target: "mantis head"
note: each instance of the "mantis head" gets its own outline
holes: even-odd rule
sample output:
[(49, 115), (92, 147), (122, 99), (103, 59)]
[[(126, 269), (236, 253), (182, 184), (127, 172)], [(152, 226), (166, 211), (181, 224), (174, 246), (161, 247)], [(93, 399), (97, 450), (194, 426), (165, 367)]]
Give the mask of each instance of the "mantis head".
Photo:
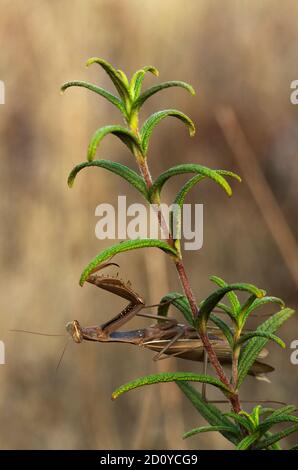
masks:
[(72, 322), (68, 322), (66, 325), (66, 330), (71, 337), (72, 337), (73, 341), (77, 343), (80, 343), (84, 340), (80, 324), (79, 323), (77, 320), (73, 320)]

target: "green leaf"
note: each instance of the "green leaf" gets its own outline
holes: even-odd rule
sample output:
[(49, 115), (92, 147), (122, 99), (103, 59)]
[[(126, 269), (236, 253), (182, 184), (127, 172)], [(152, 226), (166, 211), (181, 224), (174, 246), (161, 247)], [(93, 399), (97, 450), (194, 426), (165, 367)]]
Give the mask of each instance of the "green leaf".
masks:
[[(158, 309), (158, 315), (166, 317), (167, 316), (170, 305), (174, 306), (182, 313), (188, 324), (193, 325), (193, 318), (191, 309), (187, 298), (179, 293), (174, 292), (166, 294), (161, 300)], [(166, 303), (163, 305), (161, 304)]]
[(84, 168), (93, 167), (100, 167), (108, 170), (120, 176), (127, 181), (132, 185), (148, 200), (148, 193), (146, 185), (141, 177), (133, 170), (119, 163), (113, 162), (109, 160), (95, 160), (91, 162), (84, 162), (74, 167), (69, 175), (68, 179), (68, 183), (69, 187), (72, 187), (77, 174)]
[[(200, 175), (196, 175), (187, 181), (182, 187), (176, 197), (174, 201), (174, 204), (176, 204), (180, 207), (182, 207), (184, 203), (186, 197), (188, 193), (192, 188), (192, 187), (205, 178), (206, 178), (206, 176)], [(234, 173), (223, 170), (215, 170), (221, 175), (227, 176), (231, 176), (233, 177), (239, 181), (241, 181), (240, 177)]]
[[(282, 449), (279, 443), (277, 442), (273, 443), (270, 447), (269, 445), (268, 450), (282, 450)], [(265, 433), (264, 436), (264, 437), (268, 438), (266, 437), (271, 437), (273, 434), (269, 431)]]
[(294, 425), (280, 432), (274, 434), (267, 438), (262, 440), (254, 446), (254, 450), (259, 450), (267, 448), (277, 442), (293, 433), (298, 431), (298, 425)]
[(255, 287), (254, 285), (246, 283), (234, 283), (236, 284), (231, 284), (221, 288), (214, 292), (204, 300), (200, 307), (198, 315), (198, 321), (202, 324), (206, 324), (212, 311), (223, 297), (229, 292), (233, 290), (245, 291), (254, 294), (258, 297), (265, 295), (263, 291)]
[(169, 109), (165, 110), (159, 111), (153, 114), (147, 119), (143, 125), (140, 133), (141, 137), (141, 144), (144, 154), (146, 154), (148, 149), (149, 144), (149, 140), (153, 130), (160, 121), (169, 116), (175, 117), (179, 119), (186, 124), (189, 129), (190, 136), (193, 136), (195, 133), (195, 128), (194, 124), (190, 118), (183, 113), (174, 109)]
[[(181, 220), (181, 211), (186, 197), (191, 188), (206, 177), (202, 175), (196, 175), (189, 180), (184, 184), (174, 200), (174, 208), (171, 214), (171, 219), (172, 233), (176, 234), (180, 234)], [(238, 176), (231, 172), (224, 172), (229, 173), (228, 176), (232, 176), (239, 178)], [(176, 223), (175, 227), (173, 226), (174, 220)], [(217, 171), (221, 174), (221, 170)]]
[(242, 327), (245, 324), (246, 320), (251, 313), (258, 308), (269, 303), (275, 303), (279, 304), (283, 309), (285, 306), (284, 302), (279, 298), (270, 296), (266, 296), (260, 299), (248, 299), (250, 300), (254, 300), (250, 303), (243, 307), (239, 316), (239, 321)]
[(101, 252), (87, 265), (82, 274), (80, 280), (80, 285), (83, 285), (86, 280), (93, 270), (97, 268), (100, 264), (116, 255), (116, 254), (136, 249), (154, 247), (158, 248), (167, 253), (173, 256), (177, 255), (176, 251), (169, 245), (165, 242), (160, 240), (154, 239), (139, 239), (135, 240), (127, 240), (121, 243), (113, 245), (109, 247)]
[(214, 404), (206, 402), (203, 398), (199, 391), (197, 390), (191, 385), (185, 382), (177, 382), (178, 386), (184, 394), (190, 401), (194, 407), (198, 410), (199, 414), (210, 424), (214, 426), (224, 426), (231, 427), (230, 432), (224, 431), (219, 432), (227, 439), (235, 444), (239, 441), (235, 438), (235, 434), (238, 430), (238, 427), (233, 424)]
[(122, 81), (124, 84), (126, 89), (129, 91), (129, 83), (128, 79), (126, 75), (122, 70), (118, 69), (117, 71), (119, 76), (121, 77)]
[(225, 415), (225, 416), (233, 418), (237, 423), (249, 432), (252, 433), (254, 432), (254, 426), (250, 419), (246, 419), (248, 418), (245, 416), (239, 416), (241, 415), (233, 412), (228, 412), (223, 414)]
[[(239, 387), (243, 381), (247, 374), (250, 368), (257, 358), (260, 352), (264, 347), (268, 340), (267, 338), (254, 338), (249, 342), (241, 353), (239, 361), (238, 370), (238, 381), (237, 386)], [(256, 331), (261, 332), (269, 333), (273, 334), (281, 325), (295, 313), (295, 311), (288, 308), (286, 308), (281, 310), (277, 313), (271, 317), (259, 326)]]
[(220, 318), (217, 316), (211, 313), (210, 315), (210, 319), (217, 327), (221, 329), (221, 330), (225, 336), (231, 348), (232, 350), (234, 346), (234, 344), (233, 334), (228, 324)]
[(234, 320), (234, 315), (233, 317), (232, 309), (225, 304), (220, 302), (219, 302), (216, 307), (216, 308), (221, 310), (227, 314), (228, 314), (229, 317)]
[(249, 315), (249, 313), (247, 313), (250, 307), (254, 302), (256, 300), (256, 296), (253, 294), (247, 299), (245, 303), (241, 306), (240, 311), (237, 318), (238, 328), (241, 330), (244, 326)]
[(191, 93), (193, 95), (195, 95), (195, 92), (192, 86), (182, 81), (168, 81), (159, 84), (148, 89), (145, 92), (140, 95), (138, 99), (134, 102), (133, 107), (135, 109), (139, 109), (144, 103), (147, 99), (156, 93), (167, 88), (174, 87), (180, 87), (185, 89)]
[(259, 438), (260, 437), (258, 432), (256, 432), (252, 434), (247, 436), (243, 439), (242, 439), (238, 445), (237, 444), (236, 450), (246, 450), (250, 448)]
[(126, 102), (130, 100), (130, 97), (129, 92), (127, 88), (127, 85), (123, 79), (122, 75), (109, 63), (103, 59), (94, 57), (89, 59), (86, 64), (87, 67), (95, 63), (100, 65), (105, 71), (109, 76), (114, 84), (119, 94), (124, 100)]
[(295, 411), (296, 411), (296, 407), (293, 405), (286, 405), (286, 406), (276, 409), (271, 413), (270, 418), (276, 417), (285, 414), (289, 414)]
[(117, 107), (121, 112), (122, 114), (126, 115), (126, 110), (124, 105), (121, 100), (106, 90), (93, 84), (83, 81), (69, 81), (62, 85), (61, 90), (63, 92), (68, 88), (76, 86), (77, 87), (83, 87), (92, 91), (100, 95), (105, 98), (111, 103)]
[[(235, 292), (231, 291), (227, 295), (231, 305), (232, 311), (232, 317), (236, 319), (240, 311), (241, 307), (241, 305)], [(210, 280), (215, 283), (220, 287), (225, 287), (229, 285), (221, 278), (217, 276), (212, 276), (211, 275)]]
[(108, 134), (112, 134), (118, 137), (128, 148), (132, 153), (135, 146), (141, 151), (140, 143), (138, 139), (133, 132), (126, 128), (119, 125), (109, 125), (98, 129), (93, 135), (89, 144), (87, 158), (88, 161), (92, 161), (94, 158), (98, 147), (103, 138)]
[(287, 422), (291, 422), (298, 423), (298, 417), (292, 415), (286, 414), (281, 414), (277, 416), (271, 416), (267, 418), (258, 426), (258, 430), (263, 433), (265, 432), (274, 425), (277, 424)]
[(134, 98), (134, 99), (138, 98), (140, 93), (143, 81), (144, 78), (146, 73), (149, 72), (156, 76), (160, 75), (159, 74), (158, 70), (153, 66), (144, 66), (143, 68), (137, 71), (136, 71), (131, 80), (130, 85), (130, 89), (131, 93)]
[(257, 426), (259, 425), (260, 417), (261, 405), (257, 405), (257, 406), (253, 408), (251, 415), (252, 418), (254, 422), (254, 425)]
[(162, 189), (167, 180), (173, 176), (188, 173), (196, 173), (200, 175), (211, 179), (221, 186), (226, 192), (231, 197), (232, 191), (230, 186), (223, 176), (222, 177), (219, 170), (213, 170), (204, 166), (196, 164), (182, 164), (171, 168), (161, 174), (157, 178), (154, 182), (150, 190), (151, 200), (154, 200), (155, 197), (160, 195)]
[(250, 332), (245, 334), (241, 336), (237, 342), (237, 346), (241, 345), (250, 340), (256, 337), (261, 337), (266, 338), (275, 342), (280, 346), (285, 349), (285, 343), (278, 337), (277, 336), (267, 332), (253, 331), (255, 332)]
[(298, 444), (295, 445), (288, 450), (298, 450)]
[(211, 376), (206, 375), (202, 374), (195, 374), (191, 372), (177, 372), (173, 373), (166, 373), (154, 374), (139, 378), (135, 380), (123, 385), (114, 391), (112, 395), (112, 399), (116, 399), (121, 395), (133, 389), (141, 387), (146, 385), (150, 385), (158, 383), (170, 382), (191, 381), (209, 384), (214, 386), (220, 389), (224, 392), (229, 392), (228, 388), (219, 380)]
[(229, 426), (203, 426), (201, 427), (195, 428), (187, 432), (182, 436), (184, 440), (185, 439), (191, 437), (199, 433), (212, 432), (232, 432), (236, 435), (239, 435), (238, 431), (234, 430)]
[(187, 181), (182, 187), (176, 197), (174, 201), (174, 204), (176, 204), (182, 207), (184, 203), (186, 197), (191, 188), (206, 177), (202, 175), (196, 175)]

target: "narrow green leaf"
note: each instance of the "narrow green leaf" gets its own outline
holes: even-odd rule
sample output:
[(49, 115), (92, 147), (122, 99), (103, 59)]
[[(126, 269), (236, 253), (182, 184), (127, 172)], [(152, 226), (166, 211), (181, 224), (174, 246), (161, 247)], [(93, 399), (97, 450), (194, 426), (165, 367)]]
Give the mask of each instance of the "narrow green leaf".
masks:
[(288, 450), (298, 450), (298, 444), (295, 445)]
[(298, 423), (298, 417), (292, 415), (286, 414), (281, 414), (278, 416), (271, 416), (267, 418), (258, 426), (258, 430), (263, 433), (270, 429), (273, 425), (281, 423), (288, 422)]
[(199, 391), (197, 390), (191, 385), (185, 382), (177, 382), (177, 385), (203, 418), (212, 425), (217, 426), (225, 426), (232, 427), (232, 432), (220, 431), (223, 436), (230, 441), (236, 444), (238, 441), (234, 434), (239, 431), (238, 427), (233, 424), (214, 404), (206, 402), (203, 398)]
[(128, 148), (132, 153), (135, 146), (141, 151), (141, 147), (140, 143), (138, 139), (134, 133), (128, 129), (119, 125), (108, 125), (110, 126), (105, 126), (97, 130), (93, 135), (89, 144), (87, 156), (87, 161), (92, 161), (94, 158), (98, 147), (103, 138), (108, 135), (112, 134), (118, 137)]
[(223, 320), (217, 316), (211, 313), (210, 315), (210, 319), (217, 327), (221, 329), (221, 330), (225, 336), (231, 348), (232, 350), (234, 346), (234, 344), (233, 334), (228, 324)]
[[(250, 368), (257, 358), (260, 352), (264, 347), (268, 340), (267, 338), (255, 338), (250, 341), (242, 351), (240, 356), (238, 368), (238, 382), (237, 386), (239, 387), (243, 381), (247, 374)], [(258, 327), (256, 331), (261, 332), (273, 333), (288, 319), (296, 312), (290, 308), (286, 308), (281, 310), (267, 320)]]
[(151, 196), (151, 200), (153, 200), (155, 196), (159, 196), (162, 189), (167, 180), (174, 176), (187, 173), (195, 173), (200, 175), (211, 179), (221, 186), (226, 192), (231, 197), (232, 191), (230, 186), (223, 176), (222, 177), (218, 170), (213, 170), (204, 166), (196, 164), (182, 164), (171, 168), (159, 175), (152, 185), (150, 192)]
[(88, 60), (86, 64), (87, 67), (95, 63), (101, 66), (109, 76), (114, 84), (120, 96), (126, 101), (130, 99), (129, 92), (126, 84), (122, 77), (119, 73), (111, 64), (104, 60), (100, 58), (93, 57)]
[(156, 93), (167, 88), (174, 87), (180, 87), (185, 89), (191, 93), (193, 95), (195, 95), (195, 92), (192, 86), (182, 81), (168, 81), (159, 84), (148, 89), (140, 95), (133, 105), (134, 110), (135, 109), (139, 109), (144, 103), (147, 99)]
[[(241, 305), (235, 292), (231, 291), (227, 295), (231, 305), (233, 317), (236, 319), (240, 311), (241, 307)], [(217, 276), (212, 276), (211, 275), (210, 280), (215, 283), (220, 287), (224, 287), (228, 286), (228, 283), (227, 283), (221, 278)]]
[(248, 418), (246, 416), (242, 416), (239, 414), (232, 412), (226, 412), (228, 413), (224, 413), (224, 416), (230, 417), (234, 419), (236, 423), (237, 423), (245, 429), (250, 433), (253, 433), (254, 431), (254, 426), (250, 419), (246, 419)]
[(92, 91), (107, 99), (108, 101), (114, 105), (120, 110), (122, 114), (126, 115), (126, 110), (124, 105), (121, 100), (106, 90), (93, 84), (83, 81), (69, 81), (62, 85), (61, 90), (63, 93), (67, 88), (74, 87), (83, 87)]
[[(182, 313), (188, 324), (193, 325), (193, 318), (191, 309), (187, 298), (179, 293), (174, 292), (166, 294), (161, 300), (158, 309), (158, 315), (166, 317), (167, 316), (170, 305), (174, 306)], [(166, 303), (163, 305), (161, 304)]]
[(200, 433), (211, 432), (233, 432), (236, 436), (239, 433), (229, 426), (203, 426), (201, 427), (195, 428), (187, 432), (182, 436), (184, 440), (185, 439), (188, 438)]
[(250, 448), (259, 438), (260, 437), (258, 432), (256, 432), (252, 434), (247, 436), (243, 439), (242, 439), (238, 445), (237, 444), (236, 450), (246, 450)]
[[(186, 197), (188, 193), (192, 188), (194, 186), (199, 182), (205, 178), (206, 178), (206, 176), (200, 175), (196, 175), (187, 181), (182, 187), (176, 197), (174, 201), (174, 204), (176, 204), (182, 207), (184, 203)], [(235, 173), (223, 170), (216, 170), (218, 173), (224, 176), (231, 176), (238, 180), (239, 181), (241, 181), (241, 178), (236, 174)]]
[(91, 273), (96, 268), (102, 263), (107, 260), (111, 258), (118, 253), (124, 252), (136, 249), (154, 247), (158, 248), (167, 253), (173, 256), (177, 255), (176, 251), (169, 245), (165, 242), (160, 240), (154, 239), (139, 239), (135, 240), (127, 240), (121, 243), (113, 245), (104, 250), (95, 257), (86, 267), (82, 273), (80, 280), (80, 285), (83, 285), (86, 280)]
[(242, 326), (245, 324), (246, 320), (251, 313), (258, 308), (269, 303), (276, 303), (280, 305), (284, 309), (285, 305), (282, 299), (275, 297), (270, 296), (266, 296), (264, 297), (259, 299), (255, 299), (249, 304), (248, 304), (242, 308), (241, 314), (239, 316), (239, 321)]
[(118, 69), (117, 71), (122, 80), (122, 81), (124, 84), (127, 90), (129, 90), (129, 83), (128, 79), (126, 75), (122, 70)]
[(109, 160), (95, 160), (91, 162), (84, 162), (74, 167), (69, 175), (68, 179), (68, 183), (69, 187), (72, 187), (77, 174), (84, 168), (93, 167), (100, 167), (108, 170), (120, 176), (127, 181), (132, 185), (148, 200), (148, 193), (146, 185), (141, 177), (133, 170), (128, 167), (116, 162), (113, 162)]
[(116, 399), (121, 395), (133, 389), (148, 385), (159, 383), (170, 382), (191, 381), (209, 384), (214, 386), (220, 389), (224, 392), (229, 392), (228, 388), (219, 380), (211, 376), (206, 375), (202, 374), (195, 374), (191, 372), (178, 372), (174, 373), (166, 373), (154, 374), (139, 378), (135, 380), (123, 385), (114, 391), (112, 395), (112, 399)]
[(131, 93), (135, 100), (138, 98), (140, 93), (143, 81), (144, 78), (146, 73), (149, 72), (156, 76), (160, 75), (159, 74), (158, 70), (153, 66), (145, 66), (140, 69), (140, 70), (136, 71), (132, 78), (130, 83), (130, 87)]
[(270, 418), (276, 417), (285, 414), (290, 414), (295, 411), (296, 411), (296, 407), (293, 405), (286, 405), (286, 406), (273, 410), (274, 411), (270, 414)]
[(250, 332), (245, 334), (240, 337), (237, 343), (238, 346), (243, 344), (248, 341), (256, 337), (259, 337), (266, 338), (275, 342), (280, 346), (285, 349), (285, 343), (278, 337), (277, 336), (267, 332), (253, 331), (255, 332)]
[(186, 182), (182, 187), (176, 197), (174, 201), (174, 204), (176, 204), (182, 207), (184, 203), (186, 197), (191, 188), (206, 177), (202, 175), (196, 175)]
[(267, 448), (277, 442), (288, 436), (293, 433), (298, 431), (298, 425), (294, 425), (280, 432), (274, 434), (267, 438), (262, 440), (254, 446), (254, 450), (259, 450)]
[(252, 418), (254, 422), (255, 426), (259, 426), (260, 416), (261, 405), (257, 405), (257, 406), (253, 408), (251, 415)]
[[(277, 442), (273, 443), (270, 447), (269, 445), (268, 450), (282, 450), (281, 445)], [(272, 433), (268, 431), (264, 435), (265, 438), (270, 437), (273, 435)]]
[(243, 291), (255, 294), (258, 297), (265, 295), (263, 291), (257, 288), (253, 285), (246, 283), (234, 283), (236, 284), (231, 284), (221, 288), (214, 292), (204, 300), (204, 301), (201, 305), (199, 310), (198, 317), (199, 322), (203, 323), (207, 323), (207, 322), (212, 311), (223, 297), (229, 292), (236, 290)]
[(189, 129), (190, 136), (193, 136), (195, 133), (195, 128), (194, 124), (190, 118), (183, 113), (174, 109), (168, 109), (166, 110), (159, 111), (153, 114), (147, 119), (143, 125), (140, 133), (141, 137), (141, 143), (143, 151), (146, 155), (148, 148), (149, 144), (149, 140), (153, 130), (159, 122), (165, 118), (170, 116), (175, 117), (179, 119), (186, 124)]

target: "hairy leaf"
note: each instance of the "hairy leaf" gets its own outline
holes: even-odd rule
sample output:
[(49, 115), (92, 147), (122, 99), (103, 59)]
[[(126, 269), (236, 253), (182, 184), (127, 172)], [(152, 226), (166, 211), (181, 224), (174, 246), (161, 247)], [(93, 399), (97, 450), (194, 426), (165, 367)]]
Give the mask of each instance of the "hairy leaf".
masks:
[(166, 110), (158, 111), (152, 115), (147, 119), (143, 125), (140, 133), (141, 137), (141, 143), (144, 154), (146, 154), (148, 149), (149, 144), (149, 140), (153, 130), (159, 122), (165, 118), (170, 116), (175, 117), (179, 119), (186, 124), (189, 129), (189, 132), (192, 137), (195, 133), (195, 128), (194, 124), (190, 118), (183, 113), (174, 109), (168, 109)]
[(83, 81), (69, 81), (62, 85), (61, 90), (63, 93), (67, 88), (74, 87), (83, 87), (92, 91), (107, 99), (107, 100), (118, 108), (121, 112), (121, 113), (125, 115), (126, 113), (125, 107), (122, 101), (111, 93), (104, 89), (93, 84)]
[(236, 435), (240, 434), (239, 433), (229, 426), (204, 426), (196, 428), (195, 428), (187, 432), (183, 435), (183, 439), (185, 439), (193, 436), (199, 433), (212, 432), (216, 431), (217, 432), (232, 432)]
[[(247, 374), (250, 368), (257, 358), (260, 352), (264, 347), (268, 340), (267, 338), (254, 338), (249, 342), (241, 353), (239, 361), (238, 370), (238, 381), (237, 386), (239, 387), (243, 381)], [(261, 332), (273, 333), (288, 319), (295, 313), (294, 310), (287, 308), (281, 310), (267, 320), (258, 327), (256, 331)]]
[(288, 436), (293, 433), (298, 431), (298, 425), (294, 425), (280, 432), (274, 434), (267, 438), (262, 440), (254, 446), (254, 449), (257, 450), (265, 449), (277, 442)]
[(160, 174), (154, 182), (150, 190), (151, 200), (153, 200), (155, 196), (159, 196), (162, 189), (167, 180), (174, 176), (187, 173), (195, 173), (200, 175), (211, 179), (221, 186), (226, 192), (230, 197), (232, 193), (231, 187), (225, 179), (220, 173), (220, 170), (214, 170), (201, 165), (195, 164), (182, 164), (171, 168)]
[(138, 139), (133, 132), (126, 128), (119, 125), (108, 125), (110, 126), (105, 126), (97, 130), (93, 135), (90, 142), (88, 147), (87, 160), (91, 162), (94, 158), (98, 147), (103, 138), (108, 135), (112, 134), (118, 137), (128, 148), (132, 153), (135, 146), (141, 151), (140, 143)]
[(158, 383), (169, 382), (191, 381), (210, 384), (220, 389), (224, 392), (229, 392), (228, 388), (219, 380), (211, 376), (206, 375), (202, 374), (195, 374), (191, 372), (178, 372), (174, 373), (166, 373), (154, 374), (139, 378), (135, 380), (123, 385), (113, 392), (112, 399), (116, 399), (121, 395), (133, 389), (138, 388), (145, 385), (149, 385)]
[(210, 315), (210, 319), (217, 327), (221, 329), (221, 330), (225, 336), (231, 348), (232, 350), (234, 345), (233, 335), (232, 331), (227, 323), (223, 320), (217, 316), (211, 313)]
[[(241, 305), (235, 292), (232, 291), (227, 294), (227, 296), (230, 302), (232, 311), (232, 316), (235, 320), (236, 319), (240, 311), (241, 307)], [(228, 286), (228, 283), (227, 283), (221, 278), (217, 276), (212, 276), (211, 275), (210, 280), (215, 283), (220, 287), (224, 287)]]
[(210, 424), (214, 426), (226, 426), (231, 427), (231, 431), (220, 431), (221, 434), (227, 439), (235, 444), (239, 441), (235, 436), (235, 433), (239, 431), (238, 427), (227, 418), (214, 404), (206, 402), (203, 398), (199, 391), (197, 390), (191, 385), (185, 382), (177, 382), (178, 387), (179, 387), (192, 404), (198, 411), (201, 416)]
[(141, 90), (142, 83), (146, 73), (149, 72), (156, 76), (160, 75), (159, 74), (158, 70), (153, 66), (144, 66), (144, 67), (137, 71), (135, 73), (132, 78), (130, 83), (130, 87), (131, 93), (135, 100), (138, 98)]
[(68, 183), (69, 187), (72, 187), (77, 174), (84, 168), (93, 167), (100, 167), (108, 170), (120, 176), (127, 181), (132, 185), (148, 200), (148, 193), (146, 185), (141, 177), (133, 170), (119, 163), (108, 160), (95, 160), (91, 162), (84, 162), (74, 167), (69, 175), (68, 179)]
[(284, 413), (277, 416), (271, 416), (267, 418), (258, 426), (258, 430), (261, 432), (265, 432), (266, 431), (274, 425), (277, 424), (281, 423), (288, 422), (298, 423), (298, 417)]
[(214, 292), (204, 300), (200, 307), (198, 315), (198, 319), (200, 324), (206, 324), (212, 311), (224, 296), (229, 292), (236, 290), (243, 291), (255, 294), (257, 297), (261, 297), (265, 295), (263, 291), (255, 287), (254, 285), (246, 283), (234, 283), (236, 284), (231, 284), (221, 288)]
[(259, 438), (260, 437), (258, 432), (254, 432), (253, 434), (247, 436), (243, 439), (242, 439), (238, 445), (237, 444), (236, 450), (246, 450), (250, 448)]
[(193, 318), (191, 309), (187, 298), (179, 293), (174, 292), (166, 294), (161, 300), (158, 309), (158, 315), (166, 317), (167, 316), (170, 305), (174, 306), (181, 312), (188, 323), (193, 327)]
[(259, 337), (266, 338), (275, 342), (280, 346), (285, 349), (285, 343), (278, 337), (277, 336), (267, 332), (253, 331), (255, 332), (250, 332), (245, 334), (241, 336), (237, 342), (238, 346), (243, 344), (248, 341), (256, 337)]
[(174, 87), (180, 87), (185, 89), (191, 93), (193, 95), (195, 95), (195, 92), (192, 86), (182, 81), (168, 81), (159, 84), (148, 89), (140, 95), (138, 99), (134, 102), (133, 107), (135, 109), (140, 109), (140, 108), (144, 103), (147, 99), (156, 93), (167, 88)]
[(253, 433), (254, 431), (254, 426), (251, 420), (247, 419), (247, 417), (241, 415), (233, 412), (226, 412), (228, 413), (224, 413), (224, 416), (230, 417), (234, 419), (239, 425), (245, 429), (250, 433)]
[(116, 254), (136, 249), (154, 247), (158, 248), (167, 253), (171, 255), (176, 256), (176, 251), (169, 245), (165, 242), (160, 240), (154, 239), (139, 239), (135, 240), (127, 240), (121, 243), (113, 245), (104, 250), (97, 255), (86, 267), (82, 273), (80, 280), (80, 285), (83, 285), (86, 280), (93, 270), (97, 268), (100, 264), (116, 255)]
[(130, 100), (129, 92), (126, 84), (121, 75), (112, 65), (103, 59), (94, 57), (89, 59), (86, 64), (87, 67), (95, 63), (100, 65), (105, 71), (109, 76), (114, 84), (119, 94), (124, 100), (126, 102)]
[(246, 306), (242, 308), (241, 313), (239, 316), (239, 321), (242, 327), (245, 324), (246, 320), (251, 313), (258, 308), (269, 303), (275, 303), (279, 304), (283, 309), (285, 305), (282, 299), (275, 297), (270, 296), (266, 296), (264, 297), (259, 299), (255, 299), (251, 298), (252, 302)]

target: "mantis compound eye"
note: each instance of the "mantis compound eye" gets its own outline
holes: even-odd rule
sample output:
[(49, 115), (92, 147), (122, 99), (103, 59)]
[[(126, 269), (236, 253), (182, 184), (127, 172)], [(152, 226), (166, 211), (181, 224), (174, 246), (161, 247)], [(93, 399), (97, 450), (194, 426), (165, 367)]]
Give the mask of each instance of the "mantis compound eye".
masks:
[(78, 321), (76, 320), (73, 321), (66, 324), (66, 330), (70, 335), (72, 337), (73, 341), (77, 343), (81, 343), (83, 341), (83, 337), (80, 325)]

